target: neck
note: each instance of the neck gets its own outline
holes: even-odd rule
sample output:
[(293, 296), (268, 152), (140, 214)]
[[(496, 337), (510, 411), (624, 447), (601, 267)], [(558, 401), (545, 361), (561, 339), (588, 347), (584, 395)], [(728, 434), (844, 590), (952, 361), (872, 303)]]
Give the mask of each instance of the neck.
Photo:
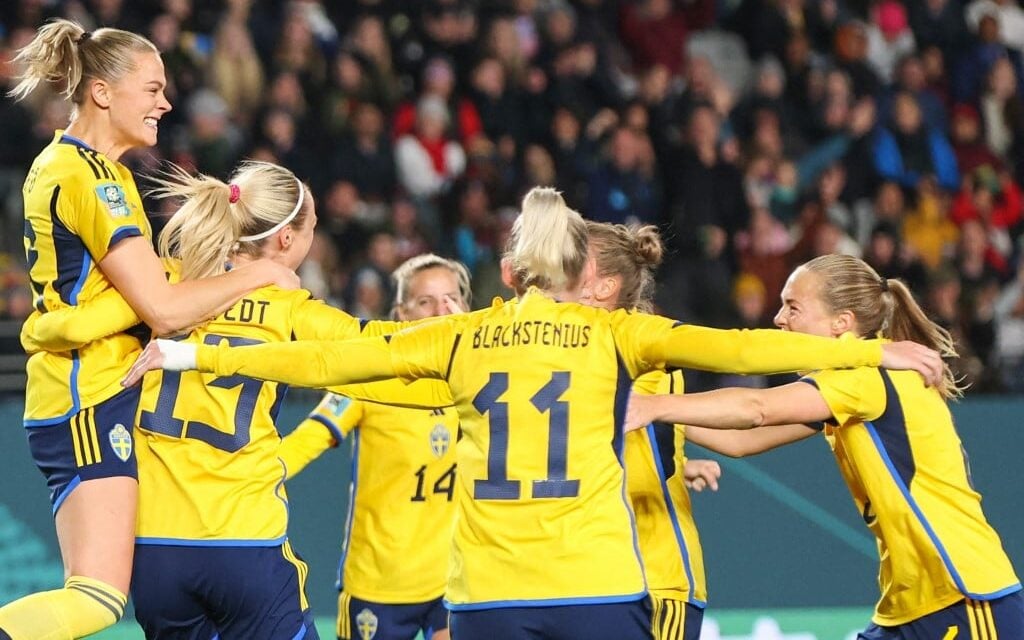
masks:
[(131, 146), (118, 141), (116, 137), (106, 124), (89, 117), (80, 116), (71, 122), (65, 131), (66, 134), (80, 140), (93, 149), (103, 154), (111, 160), (116, 162)]

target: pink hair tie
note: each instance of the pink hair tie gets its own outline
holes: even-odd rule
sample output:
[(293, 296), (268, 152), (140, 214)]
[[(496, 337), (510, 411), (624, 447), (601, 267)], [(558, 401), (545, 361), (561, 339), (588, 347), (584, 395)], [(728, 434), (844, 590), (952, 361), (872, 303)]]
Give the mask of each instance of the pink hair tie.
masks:
[(233, 183), (228, 185), (229, 187), (229, 203), (233, 204), (238, 202), (240, 198), (240, 187), (236, 184)]

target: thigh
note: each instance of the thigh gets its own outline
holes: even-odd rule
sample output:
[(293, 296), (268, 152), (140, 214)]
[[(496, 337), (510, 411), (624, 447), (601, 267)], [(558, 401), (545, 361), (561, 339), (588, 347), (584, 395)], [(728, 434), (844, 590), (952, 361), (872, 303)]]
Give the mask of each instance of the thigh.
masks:
[(338, 637), (342, 640), (407, 640), (414, 640), (422, 630), (428, 639), (433, 631), (429, 631), (428, 616), (435, 602), (415, 604), (383, 604), (357, 598), (343, 591), (339, 597)]
[(196, 572), (203, 559), (197, 557), (194, 549), (173, 546), (139, 545), (136, 550), (136, 560), (133, 572), (131, 593), (137, 622), (142, 628), (148, 640), (209, 640), (217, 635), (217, 629), (207, 615), (202, 600), (192, 588), (201, 584), (201, 572)]

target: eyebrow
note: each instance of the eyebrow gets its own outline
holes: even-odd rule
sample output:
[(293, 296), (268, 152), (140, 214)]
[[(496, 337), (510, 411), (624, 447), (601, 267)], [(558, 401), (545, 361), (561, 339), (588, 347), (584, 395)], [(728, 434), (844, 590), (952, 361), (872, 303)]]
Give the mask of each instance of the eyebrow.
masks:
[(151, 80), (146, 82), (146, 86), (151, 85), (155, 85), (161, 89), (165, 87), (166, 83), (161, 81), (155, 80)]

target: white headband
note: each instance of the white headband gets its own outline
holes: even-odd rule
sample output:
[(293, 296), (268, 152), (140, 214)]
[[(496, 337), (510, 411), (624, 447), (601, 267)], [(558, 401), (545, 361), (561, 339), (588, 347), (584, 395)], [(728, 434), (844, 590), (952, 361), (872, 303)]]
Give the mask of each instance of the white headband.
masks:
[(239, 241), (249, 242), (263, 239), (272, 235), (280, 230), (294, 219), (301, 207), (304, 199), (304, 189), (301, 181), (296, 176), (296, 181), (299, 192), (299, 197), (292, 211), (280, 222), (266, 231), (256, 234), (240, 237)]

